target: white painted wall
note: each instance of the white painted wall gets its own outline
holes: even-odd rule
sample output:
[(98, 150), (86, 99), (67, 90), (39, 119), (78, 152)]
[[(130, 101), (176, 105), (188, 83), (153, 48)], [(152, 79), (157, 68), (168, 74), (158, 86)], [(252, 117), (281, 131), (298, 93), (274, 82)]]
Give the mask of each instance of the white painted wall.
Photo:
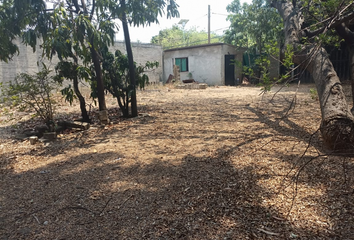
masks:
[[(235, 47), (230, 45), (220, 43), (218, 44), (200, 45), (198, 46), (181, 48), (168, 50), (164, 51), (164, 65), (163, 82), (166, 82), (170, 74), (174, 75), (173, 74), (173, 64), (175, 58), (179, 58), (188, 57), (189, 67), (189, 72), (185, 72), (181, 72), (181, 80), (189, 79), (188, 73), (192, 73), (193, 79), (201, 83), (206, 83), (209, 85), (225, 85), (225, 55), (230, 54), (236, 55), (236, 59), (240, 59), (242, 62), (242, 55), (245, 49), (237, 50), (236, 51)], [(242, 72), (238, 67), (235, 71), (235, 75), (241, 78)]]

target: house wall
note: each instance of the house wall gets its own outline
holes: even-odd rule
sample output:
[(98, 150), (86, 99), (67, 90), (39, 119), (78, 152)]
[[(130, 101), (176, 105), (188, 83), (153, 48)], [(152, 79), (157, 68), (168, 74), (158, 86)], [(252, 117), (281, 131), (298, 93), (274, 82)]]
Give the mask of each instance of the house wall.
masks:
[[(163, 51), (162, 46), (152, 44), (144, 43), (131, 43), (132, 47), (134, 61), (139, 65), (145, 65), (145, 63), (149, 61), (152, 62), (156, 61), (159, 62), (159, 67), (155, 69), (151, 70), (146, 70), (148, 71), (144, 73), (149, 76), (149, 82), (152, 83), (158, 83), (163, 80), (162, 79), (163, 67)], [(126, 51), (125, 42), (115, 42), (114, 46), (109, 47), (110, 51), (114, 53), (114, 51), (119, 50), (124, 54), (126, 54)]]
[[(7, 82), (12, 80), (20, 73), (27, 73), (32, 74), (39, 71), (42, 65), (37, 66), (37, 62), (41, 60), (41, 54), (42, 52), (38, 43), (36, 48), (37, 52), (33, 52), (32, 48), (26, 46), (18, 41), (17, 40), (17, 44), (19, 48), (19, 55), (14, 56), (12, 61), (8, 61), (10, 63), (0, 62), (0, 82)], [(158, 68), (153, 70), (146, 73), (149, 77), (150, 83), (157, 83), (161, 81), (162, 77), (163, 68), (162, 67), (162, 55), (163, 51), (161, 46), (154, 45), (150, 44), (138, 43), (132, 43), (132, 47), (134, 59), (138, 64), (144, 65), (148, 61), (158, 61), (160, 64)], [(117, 49), (126, 54), (125, 44), (124, 42), (115, 42), (115, 44), (109, 48), (113, 52)], [(59, 60), (54, 55), (52, 62), (44, 61), (46, 65), (53, 69)]]
[[(222, 64), (222, 76), (224, 80), (225, 78), (225, 65), (224, 56), (227, 55), (235, 55), (235, 79), (239, 78), (241, 81), (242, 77), (242, 69), (243, 53), (244, 53), (246, 49), (244, 48), (237, 48), (234, 46), (228, 45), (224, 44), (226, 45), (222, 45), (222, 49), (221, 54), (223, 59)], [(223, 83), (225, 84), (225, 79)]]
[(183, 49), (171, 51), (164, 51), (164, 71), (163, 80), (165, 83), (171, 73), (173, 75), (173, 66), (175, 58), (179, 58), (188, 57), (189, 68), (189, 72), (181, 72), (181, 80), (189, 79), (188, 74), (191, 73), (194, 80), (202, 83), (206, 83), (209, 85), (223, 85), (223, 78), (222, 71), (219, 70), (222, 68), (223, 56), (219, 53), (221, 53), (221, 45), (216, 46), (200, 47)]
[[(195, 47), (191, 47), (165, 51), (163, 60), (164, 64), (163, 82), (166, 82), (170, 74), (174, 75), (173, 74), (173, 66), (175, 58), (181, 58), (188, 57), (189, 68), (189, 72), (181, 72), (181, 80), (189, 79), (188, 73), (191, 73), (194, 80), (202, 83), (206, 83), (209, 85), (225, 85), (225, 55), (235, 55), (235, 59), (242, 63), (242, 57), (244, 49), (236, 50), (234, 46), (229, 45), (225, 44), (212, 44), (210, 45), (201, 46)], [(235, 80), (237, 77), (241, 79), (242, 75), (242, 66), (235, 66)]]

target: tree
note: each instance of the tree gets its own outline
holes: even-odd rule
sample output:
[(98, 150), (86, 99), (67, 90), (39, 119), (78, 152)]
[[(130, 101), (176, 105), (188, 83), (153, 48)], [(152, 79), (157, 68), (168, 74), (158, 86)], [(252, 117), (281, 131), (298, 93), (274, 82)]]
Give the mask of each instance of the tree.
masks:
[[(130, 40), (129, 30), (127, 21), (126, 10), (126, 4), (125, 0), (120, 0), (122, 9), (123, 9), (121, 18), (123, 27), (125, 41), (128, 58), (129, 66), (129, 75), (131, 91), (131, 96), (130, 100), (131, 106), (131, 113), (132, 117), (136, 117), (138, 114), (137, 108), (136, 89), (135, 69), (132, 51)], [(122, 114), (127, 116), (127, 112), (125, 110), (124, 113), (126, 114)], [(130, 101), (126, 101), (127, 106), (129, 102)]]
[(79, 70), (91, 62), (91, 58), (87, 48), (87, 44), (83, 41), (79, 40), (84, 38), (80, 34), (80, 26), (72, 11), (67, 12), (63, 5), (60, 5), (54, 9), (52, 13), (49, 21), (51, 28), (48, 29), (42, 45), (43, 53), (48, 59), (52, 59), (56, 53), (59, 60), (59, 62), (56, 67), (57, 76), (56, 77), (57, 81), (61, 81), (64, 79), (70, 79), (73, 83), (74, 92), (72, 91), (71, 86), (65, 88), (61, 91), (67, 100), (72, 104), (74, 96), (75, 96), (79, 99), (82, 121), (87, 122), (91, 122), (86, 109), (86, 102), (79, 89), (79, 83), (80, 79), (84, 79), (89, 80), (89, 75)]
[(353, 106), (351, 110), (352, 114), (354, 114), (354, 30), (353, 25), (348, 22), (344, 23), (342, 23), (335, 27), (336, 31), (340, 37), (344, 39), (347, 45), (347, 47), (349, 51), (349, 56), (350, 72), (351, 84), (352, 96)]
[[(190, 30), (185, 30), (178, 26), (179, 25), (175, 25), (170, 28), (164, 29), (165, 30), (160, 30), (158, 35), (152, 37), (151, 43), (161, 45), (165, 49), (169, 49), (178, 47), (193, 46), (203, 44), (208, 44), (208, 36), (207, 32), (203, 31), (198, 31), (195, 26), (189, 29)], [(216, 43), (222, 41), (222, 38), (211, 32), (211, 43)]]
[[(23, 36), (25, 38), (29, 39), (30, 36), (36, 35), (32, 28), (35, 25), (39, 22), (44, 22), (42, 21), (46, 16), (46, 6), (44, 0), (25, 0), (21, 1), (9, 0), (0, 0), (0, 30), (2, 34), (0, 36), (0, 61), (8, 62), (18, 52), (18, 48), (14, 41), (16, 39)], [(35, 41), (28, 41), (28, 43), (35, 49)], [(27, 28), (26, 35), (23, 35), (23, 30)], [(46, 27), (40, 23), (39, 28), (44, 28)]]
[[(247, 75), (252, 75), (257, 74), (255, 77), (263, 81), (262, 72), (261, 59), (265, 57), (263, 54), (267, 51), (266, 45), (273, 45), (277, 46), (282, 44), (283, 40), (282, 35), (282, 21), (275, 9), (269, 7), (269, 6), (265, 0), (255, 0), (250, 4), (245, 3), (241, 5), (239, 0), (235, 0), (227, 6), (227, 11), (229, 12), (228, 21), (230, 21), (230, 26), (224, 35), (224, 41), (227, 43), (232, 44), (238, 47), (243, 47), (247, 48), (246, 53), (248, 57), (248, 66), (244, 68)], [(256, 59), (260, 57), (260, 61)], [(274, 57), (278, 58), (280, 55)]]
[[(123, 114), (123, 117), (133, 116), (129, 114), (129, 104), (131, 101), (132, 94), (135, 90), (130, 83), (131, 79), (131, 73), (129, 61), (128, 57), (124, 55), (118, 50), (116, 51), (114, 55), (106, 48), (101, 50), (101, 54), (103, 57), (103, 62), (102, 62), (104, 77), (105, 89), (113, 95), (117, 100), (117, 102)], [(142, 90), (148, 82), (148, 76), (144, 72), (145, 70), (155, 68), (153, 67), (158, 67), (159, 63), (157, 62), (148, 62), (143, 66), (138, 66), (134, 62), (134, 67), (135, 79), (137, 80), (137, 84)]]
[[(324, 2), (317, 0), (308, 1), (272, 0), (271, 5), (276, 8), (283, 20), (284, 24), (285, 46), (290, 46), (294, 53), (292, 58), (294, 63), (310, 72), (315, 82), (317, 90), (319, 96), (322, 119), (320, 130), (326, 147), (334, 151), (342, 153), (348, 151), (353, 153), (354, 145), (354, 118), (349, 109), (343, 91), (342, 86), (330, 60), (328, 54), (322, 46), (328, 35), (325, 35), (336, 27), (344, 23), (348, 23), (354, 18), (352, 1), (346, 0), (339, 1), (333, 0), (329, 0)], [(331, 12), (319, 12), (323, 5), (330, 6)]]
[[(56, 52), (60, 60), (66, 62), (68, 58), (72, 59), (74, 64), (70, 70), (75, 73), (78, 68), (75, 69), (81, 59), (85, 64), (92, 61), (94, 68), (94, 74), (91, 78), (96, 90), (94, 94), (98, 99), (99, 107), (99, 111), (106, 111), (106, 106), (104, 92), (104, 87), (101, 62), (102, 58), (99, 53), (99, 49), (108, 46), (113, 43), (113, 37), (116, 30), (118, 30), (115, 20), (121, 20), (126, 27), (128, 23), (137, 26), (158, 22), (158, 15), (162, 16), (163, 9), (167, 7), (167, 17), (174, 17), (178, 16), (177, 5), (174, 0), (145, 0), (141, 1), (137, 0), (130, 1), (125, 4), (125, 1), (105, 0), (68, 0), (64, 2), (58, 0), (54, 4), (53, 10), (46, 8), (44, 0), (24, 0), (26, 4), (20, 5), (22, 1), (12, 0), (4, 1), (0, 10), (1, 16), (0, 29), (8, 30), (12, 35), (7, 39), (1, 42), (8, 43), (10, 47), (7, 47), (3, 44), (5, 51), (1, 59), (7, 60), (16, 52), (17, 48), (12, 42), (16, 37), (21, 36), (26, 44), (30, 44), (35, 49), (36, 43), (38, 37), (43, 37), (44, 45), (45, 55), (52, 56)], [(6, 24), (7, 17), (9, 22), (17, 23), (10, 29)], [(30, 17), (33, 15), (34, 19), (20, 16), (27, 16), (27, 11)], [(126, 39), (126, 42), (130, 43), (130, 39)], [(136, 102), (133, 107), (136, 109)], [(81, 106), (84, 103), (80, 101)], [(133, 80), (132, 85), (135, 85)]]
[[(137, 0), (133, 1), (129, 1), (127, 5), (125, 0), (119, 0), (120, 4), (119, 8), (115, 7), (112, 8), (113, 5), (109, 5), (109, 9), (113, 16), (118, 17), (122, 22), (125, 39), (127, 53), (128, 55), (129, 65), (130, 89), (132, 89), (130, 102), (131, 104), (131, 116), (134, 117), (138, 115), (137, 108), (136, 91), (136, 87), (135, 70), (133, 57), (129, 34), (128, 23), (133, 24), (136, 26), (143, 26), (147, 24), (149, 25), (154, 22), (158, 23), (157, 17), (162, 15), (161, 9), (167, 6), (167, 17), (178, 17), (179, 15), (177, 9), (178, 5), (176, 4), (174, 0), (164, 1), (155, 1), (147, 0), (141, 1)], [(127, 16), (127, 15), (129, 16), (129, 21)], [(167, 5), (167, 1), (169, 4)]]
[(235, 0), (227, 6), (227, 10), (229, 13), (228, 20), (231, 23), (229, 29), (225, 33), (224, 38), (225, 42), (241, 47), (253, 48), (253, 46), (260, 52), (262, 52), (265, 44), (274, 41), (278, 41), (281, 39), (282, 23), (281, 19), (275, 10), (271, 8), (267, 5), (265, 0), (255, 0), (250, 4), (244, 3), (241, 7), (240, 0)]

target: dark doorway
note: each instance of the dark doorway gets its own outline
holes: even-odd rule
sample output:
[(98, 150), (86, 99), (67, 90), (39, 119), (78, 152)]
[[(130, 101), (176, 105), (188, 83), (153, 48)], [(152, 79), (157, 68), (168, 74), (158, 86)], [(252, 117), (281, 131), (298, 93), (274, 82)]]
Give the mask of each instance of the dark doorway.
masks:
[(235, 86), (235, 64), (234, 66), (235, 60), (235, 55), (225, 55), (225, 85), (228, 86)]

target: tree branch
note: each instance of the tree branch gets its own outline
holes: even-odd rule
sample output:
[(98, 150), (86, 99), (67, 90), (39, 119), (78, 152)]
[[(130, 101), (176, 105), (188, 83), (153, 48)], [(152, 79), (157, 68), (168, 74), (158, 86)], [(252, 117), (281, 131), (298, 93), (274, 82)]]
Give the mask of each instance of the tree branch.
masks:
[(313, 31), (307, 31), (305, 28), (304, 32), (305, 32), (307, 37), (311, 38), (320, 34), (329, 29), (331, 29), (335, 28), (343, 23), (349, 22), (350, 21), (354, 19), (354, 12), (351, 13), (341, 17), (338, 17), (334, 22), (334, 18), (329, 18), (323, 21), (322, 23), (331, 21), (330, 22), (330, 23), (323, 27), (315, 30)]
[(335, 27), (336, 30), (339, 36), (345, 40), (350, 45), (354, 45), (354, 32), (353, 32), (346, 26), (347, 25), (343, 23)]
[(94, 12), (95, 6), (95, 0), (93, 0), (91, 12), (89, 17), (90, 21), (92, 20)]
[(79, 14), (80, 12), (80, 7), (77, 0), (73, 0), (73, 3), (76, 9), (76, 13)]

